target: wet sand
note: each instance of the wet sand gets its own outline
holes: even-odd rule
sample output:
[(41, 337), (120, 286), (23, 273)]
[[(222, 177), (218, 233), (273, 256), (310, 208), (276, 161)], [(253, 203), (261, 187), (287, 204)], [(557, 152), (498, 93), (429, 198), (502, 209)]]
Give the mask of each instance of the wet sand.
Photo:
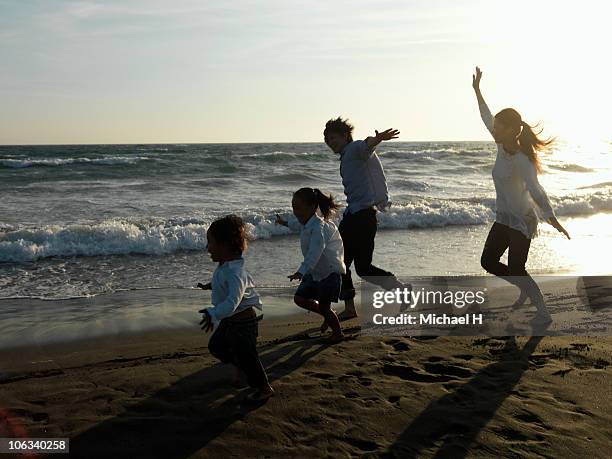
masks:
[(277, 395), (260, 407), (242, 402), (246, 391), (230, 387), (231, 370), (208, 354), (205, 333), (193, 329), (142, 333), (0, 352), (0, 406), (2, 414), (0, 437), (69, 437), (71, 457), (162, 457), (166, 458), (277, 457), (605, 457), (612, 440), (611, 337), (507, 337), (501, 338), (455, 337), (422, 338), (361, 336), (358, 319), (344, 323), (347, 340), (337, 345), (326, 344), (318, 332), (319, 316), (300, 314), (261, 321), (259, 350)]

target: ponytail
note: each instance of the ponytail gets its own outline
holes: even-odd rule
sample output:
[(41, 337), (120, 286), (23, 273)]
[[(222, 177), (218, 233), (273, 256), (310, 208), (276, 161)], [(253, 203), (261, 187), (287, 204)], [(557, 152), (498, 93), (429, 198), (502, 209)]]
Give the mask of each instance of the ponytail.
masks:
[(335, 202), (333, 197), (331, 194), (327, 195), (323, 194), (318, 188), (314, 188), (314, 192), (317, 199), (318, 206), (321, 211), (323, 215), (324, 219), (328, 219), (334, 211), (340, 207), (338, 203)]
[(554, 138), (543, 139), (539, 137), (542, 131), (535, 133), (530, 125), (523, 121), (521, 123), (521, 128), (522, 128), (518, 137), (518, 142), (521, 150), (529, 159), (533, 163), (535, 168), (538, 173), (542, 173), (542, 168), (538, 154), (541, 151), (545, 151), (551, 148), (555, 140)]
[(296, 191), (293, 195), (305, 203), (319, 208), (323, 216), (326, 220), (332, 215), (333, 211), (340, 207), (331, 194), (327, 195), (317, 188), (304, 187)]
[(532, 126), (523, 121), (520, 114), (515, 110), (511, 108), (506, 108), (499, 112), (495, 117), (505, 125), (513, 129), (517, 134), (517, 138), (520, 149), (528, 158), (533, 164), (538, 173), (542, 173), (542, 167), (538, 155), (539, 152), (548, 150), (556, 140), (553, 138), (544, 139), (539, 137), (542, 131), (534, 132)]

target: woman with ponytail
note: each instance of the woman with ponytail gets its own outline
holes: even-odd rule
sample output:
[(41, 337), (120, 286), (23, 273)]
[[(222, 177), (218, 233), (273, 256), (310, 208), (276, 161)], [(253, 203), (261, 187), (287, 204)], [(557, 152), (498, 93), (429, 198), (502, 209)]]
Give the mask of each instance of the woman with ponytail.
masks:
[[(480, 91), (481, 71), (477, 66), (472, 85), (476, 94), (481, 116), (485, 125), (492, 135), (497, 145), (497, 154), (492, 174), (496, 192), (496, 219), (486, 240), (481, 259), (481, 265), (489, 273), (503, 277), (520, 288), (521, 294), (514, 306), (521, 306), (528, 297), (537, 308), (537, 313), (533, 322), (550, 323), (551, 318), (545, 307), (543, 297), (536, 283), (527, 272), (525, 268), (531, 241), (537, 234), (538, 216), (537, 209), (545, 220), (569, 239), (569, 234), (557, 219), (546, 193), (538, 181), (537, 175), (541, 170), (538, 153), (549, 148), (554, 141), (550, 139), (541, 139), (513, 108), (506, 108), (493, 117)], [(508, 248), (508, 265), (502, 264), (499, 260)]]
[[(342, 340), (344, 336), (337, 316), (331, 307), (331, 302), (338, 302), (341, 286), (341, 275), (346, 273), (344, 262), (344, 251), (341, 236), (335, 224), (328, 219), (339, 206), (330, 195), (326, 195), (319, 190), (306, 187), (298, 190), (294, 193), (292, 201), (293, 213), (302, 226), (300, 237), (301, 248), (304, 260), (297, 271), (288, 277), (291, 281), (295, 279), (302, 280), (294, 296), (295, 303), (300, 307), (321, 314), (324, 318), (323, 332), (328, 326), (332, 329), (331, 342), (337, 342)], [(288, 226), (288, 223), (277, 215), (277, 223)], [(317, 214), (317, 208), (320, 212), (322, 217)]]

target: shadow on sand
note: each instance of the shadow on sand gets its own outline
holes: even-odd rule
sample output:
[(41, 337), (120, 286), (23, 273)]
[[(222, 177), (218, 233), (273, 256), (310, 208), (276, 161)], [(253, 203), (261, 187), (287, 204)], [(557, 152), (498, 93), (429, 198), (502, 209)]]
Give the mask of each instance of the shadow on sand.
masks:
[(479, 433), (488, 423), (519, 381), (529, 365), (529, 359), (543, 337), (534, 337), (530, 338), (522, 349), (518, 348), (514, 337), (508, 338), (500, 354), (500, 360), (483, 368), (468, 382), (453, 392), (429, 404), (402, 433), (384, 455), (384, 457), (416, 458), (427, 451), (428, 456), (432, 454), (431, 450), (438, 448), (433, 457), (442, 458), (462, 458), (466, 456), (471, 445)]
[[(124, 412), (81, 433), (70, 441), (70, 457), (91, 458), (127, 457), (131, 458), (148, 457), (162, 457), (170, 459), (185, 458), (204, 447), (234, 423), (259, 406), (241, 403), (244, 396), (225, 382), (220, 381), (221, 364), (216, 364), (183, 378), (174, 384), (131, 406)], [(305, 332), (273, 342), (260, 348), (260, 356), (271, 382), (280, 378), (299, 368), (310, 359), (327, 348), (329, 344), (310, 339)], [(277, 344), (289, 342), (281, 347)]]

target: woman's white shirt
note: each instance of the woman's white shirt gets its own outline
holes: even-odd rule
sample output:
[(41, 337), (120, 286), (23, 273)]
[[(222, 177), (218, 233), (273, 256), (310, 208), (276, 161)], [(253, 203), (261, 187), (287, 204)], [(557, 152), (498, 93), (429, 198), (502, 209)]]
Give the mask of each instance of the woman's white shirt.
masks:
[[(536, 209), (539, 209), (541, 218), (546, 220), (555, 215), (548, 197), (538, 180), (535, 166), (523, 152), (519, 151), (513, 154), (506, 153), (502, 143), (497, 143), (497, 152), (492, 174), (496, 192), (496, 221), (509, 227), (520, 231), (529, 239), (537, 237), (538, 213)], [(479, 107), (481, 116), (486, 127), (492, 134), (493, 128), (493, 117), (486, 103), (480, 102)]]

